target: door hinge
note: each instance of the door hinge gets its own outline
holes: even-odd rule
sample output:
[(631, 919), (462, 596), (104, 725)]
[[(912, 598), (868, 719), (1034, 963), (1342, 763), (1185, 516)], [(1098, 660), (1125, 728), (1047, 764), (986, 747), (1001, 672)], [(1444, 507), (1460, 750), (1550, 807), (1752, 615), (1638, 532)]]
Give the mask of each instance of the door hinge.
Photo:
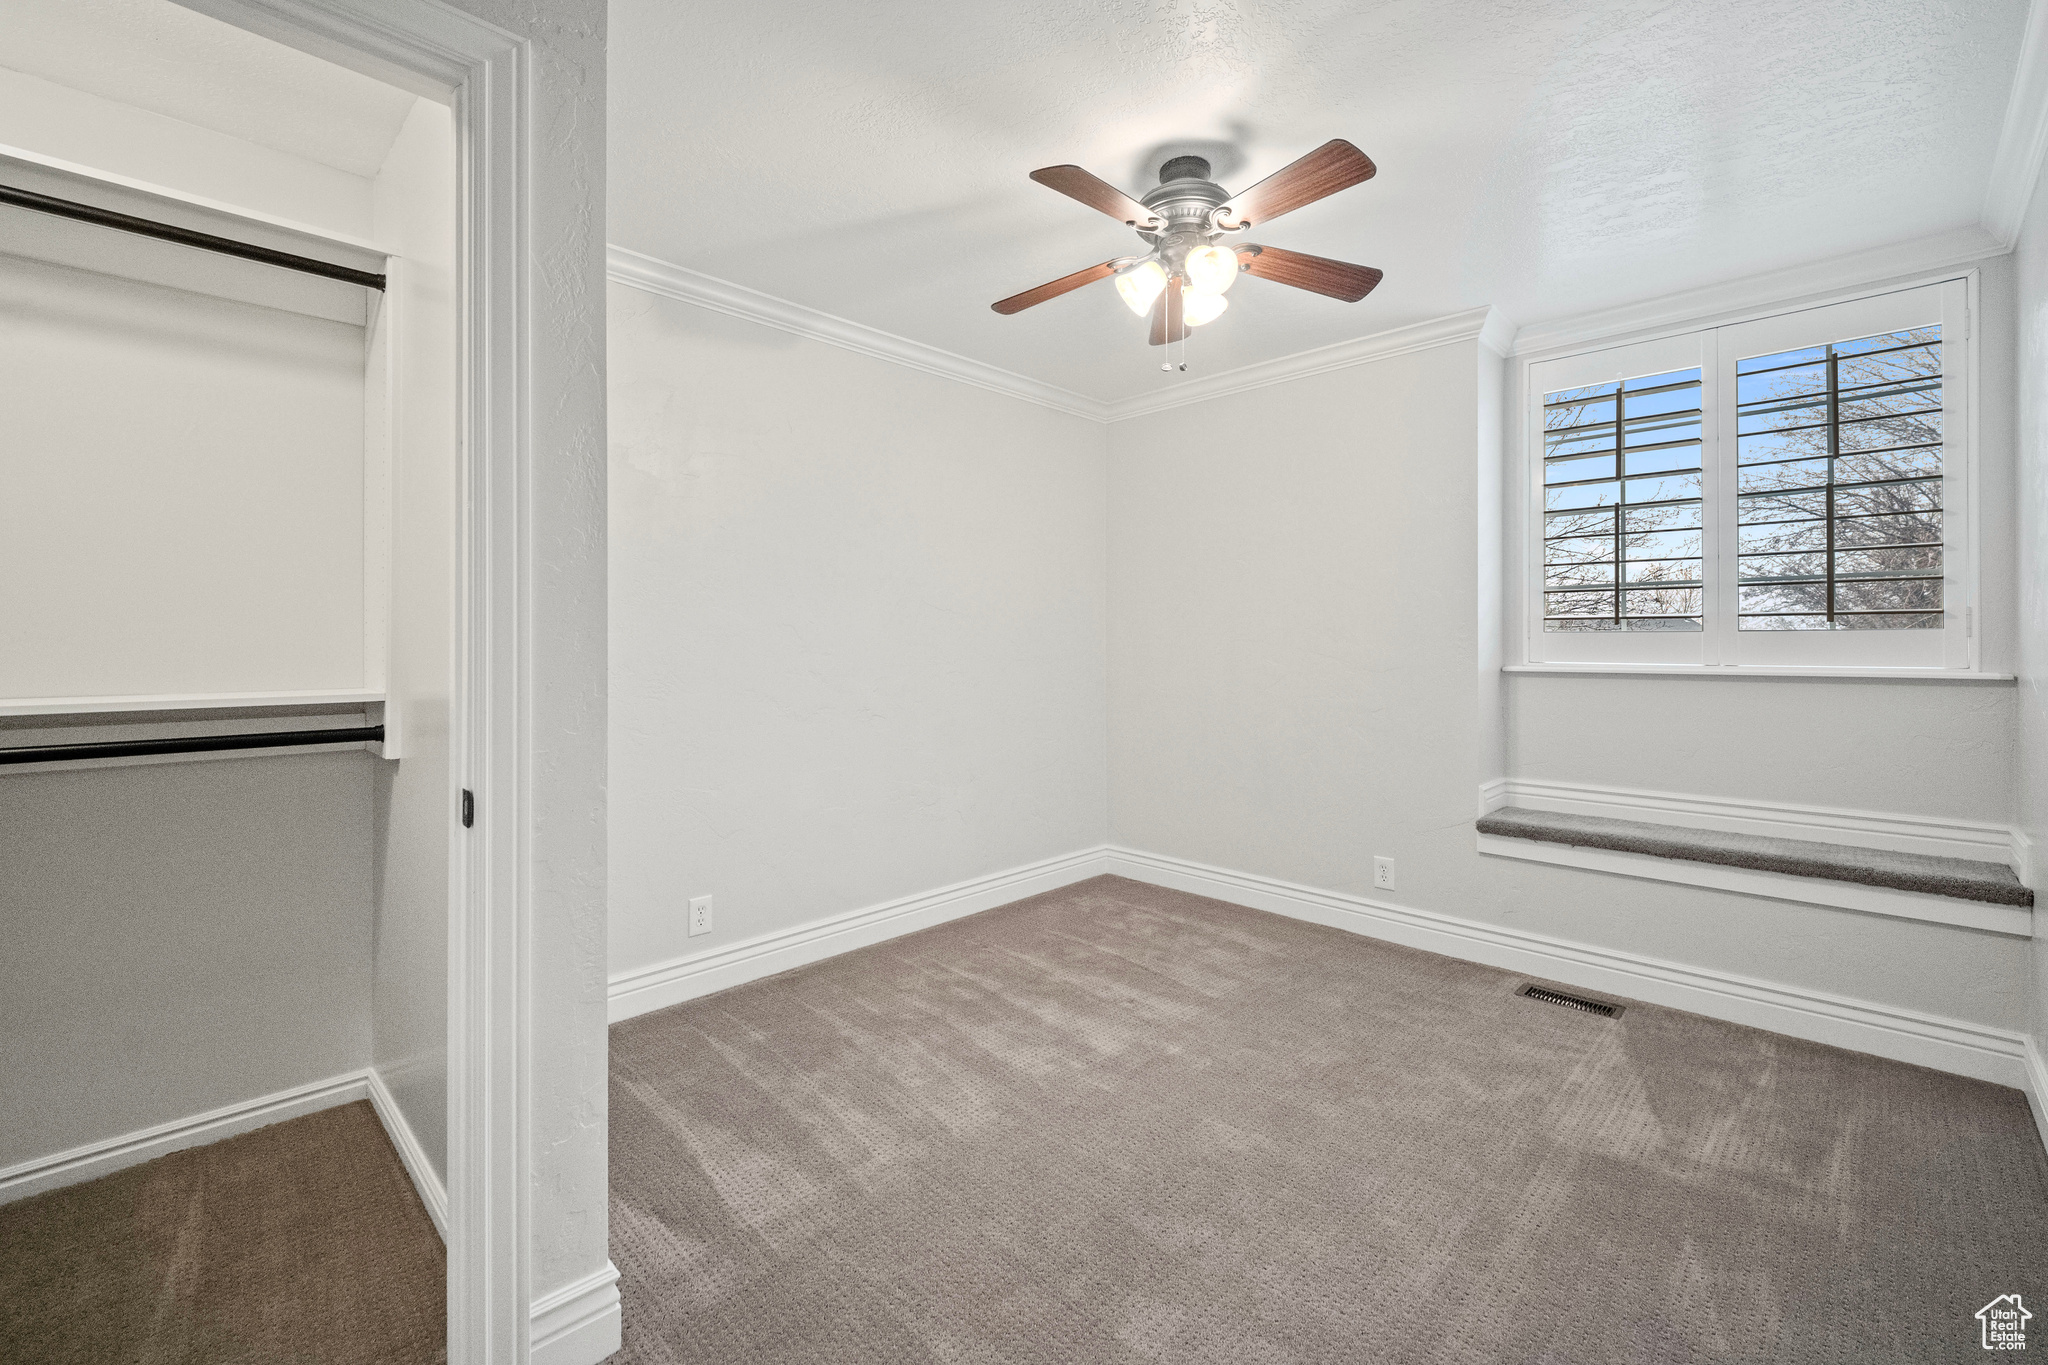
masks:
[(475, 805), (473, 792), (466, 788), (461, 791), (460, 814), (461, 823), (465, 828), (472, 827), (474, 823)]

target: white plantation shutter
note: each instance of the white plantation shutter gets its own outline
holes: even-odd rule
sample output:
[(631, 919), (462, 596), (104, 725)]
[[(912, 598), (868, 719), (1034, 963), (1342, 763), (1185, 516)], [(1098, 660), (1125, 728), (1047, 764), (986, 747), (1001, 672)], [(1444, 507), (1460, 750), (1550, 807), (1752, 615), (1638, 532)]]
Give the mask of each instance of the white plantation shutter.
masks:
[(1703, 617), (1701, 371), (1696, 367), (1545, 394), (1544, 513), (1545, 629), (1551, 631), (1699, 631)]
[(1975, 665), (1968, 483), (1967, 286), (1958, 280), (1530, 365), (1529, 659), (1534, 662), (1813, 669), (1882, 667), (1966, 672)]

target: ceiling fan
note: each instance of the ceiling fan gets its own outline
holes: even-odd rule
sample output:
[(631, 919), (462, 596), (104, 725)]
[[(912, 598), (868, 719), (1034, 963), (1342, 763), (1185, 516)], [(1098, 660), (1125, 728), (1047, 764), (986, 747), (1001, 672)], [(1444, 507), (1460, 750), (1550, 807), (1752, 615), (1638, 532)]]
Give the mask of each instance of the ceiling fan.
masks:
[(1137, 201), (1077, 165), (1059, 165), (1032, 171), (1031, 178), (1133, 228), (1148, 245), (1145, 254), (1114, 258), (992, 304), (995, 313), (1010, 315), (1112, 275), (1122, 300), (1140, 317), (1150, 314), (1152, 346), (1185, 339), (1189, 328), (1211, 321), (1229, 306), (1225, 294), (1240, 272), (1350, 302), (1361, 300), (1383, 279), (1383, 271), (1270, 246), (1221, 244), (1219, 240), (1367, 180), (1377, 172), (1373, 162), (1348, 141), (1330, 141), (1234, 197), (1210, 179), (1210, 162), (1198, 156), (1174, 157), (1162, 166), (1159, 185)]

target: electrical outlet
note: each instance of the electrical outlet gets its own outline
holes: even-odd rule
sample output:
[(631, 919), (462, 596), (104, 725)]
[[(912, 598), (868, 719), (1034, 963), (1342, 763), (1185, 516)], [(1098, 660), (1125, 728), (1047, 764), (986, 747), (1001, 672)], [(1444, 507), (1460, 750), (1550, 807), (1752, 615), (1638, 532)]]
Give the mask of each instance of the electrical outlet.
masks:
[(697, 936), (711, 932), (713, 925), (713, 898), (708, 896), (694, 898), (689, 901), (687, 936)]
[(1392, 890), (1396, 887), (1394, 859), (1387, 857), (1374, 857), (1373, 862), (1373, 884), (1378, 889)]

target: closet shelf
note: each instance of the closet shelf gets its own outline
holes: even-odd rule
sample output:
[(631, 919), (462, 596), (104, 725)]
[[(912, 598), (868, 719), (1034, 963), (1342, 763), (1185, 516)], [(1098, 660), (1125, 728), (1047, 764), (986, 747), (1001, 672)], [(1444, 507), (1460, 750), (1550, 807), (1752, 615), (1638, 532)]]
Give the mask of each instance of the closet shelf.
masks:
[(171, 694), (128, 696), (29, 698), (0, 700), (0, 717), (116, 714), (134, 712), (162, 712), (243, 708), (320, 706), (355, 707), (385, 702), (386, 694), (380, 691), (346, 690), (307, 690), (213, 694)]

